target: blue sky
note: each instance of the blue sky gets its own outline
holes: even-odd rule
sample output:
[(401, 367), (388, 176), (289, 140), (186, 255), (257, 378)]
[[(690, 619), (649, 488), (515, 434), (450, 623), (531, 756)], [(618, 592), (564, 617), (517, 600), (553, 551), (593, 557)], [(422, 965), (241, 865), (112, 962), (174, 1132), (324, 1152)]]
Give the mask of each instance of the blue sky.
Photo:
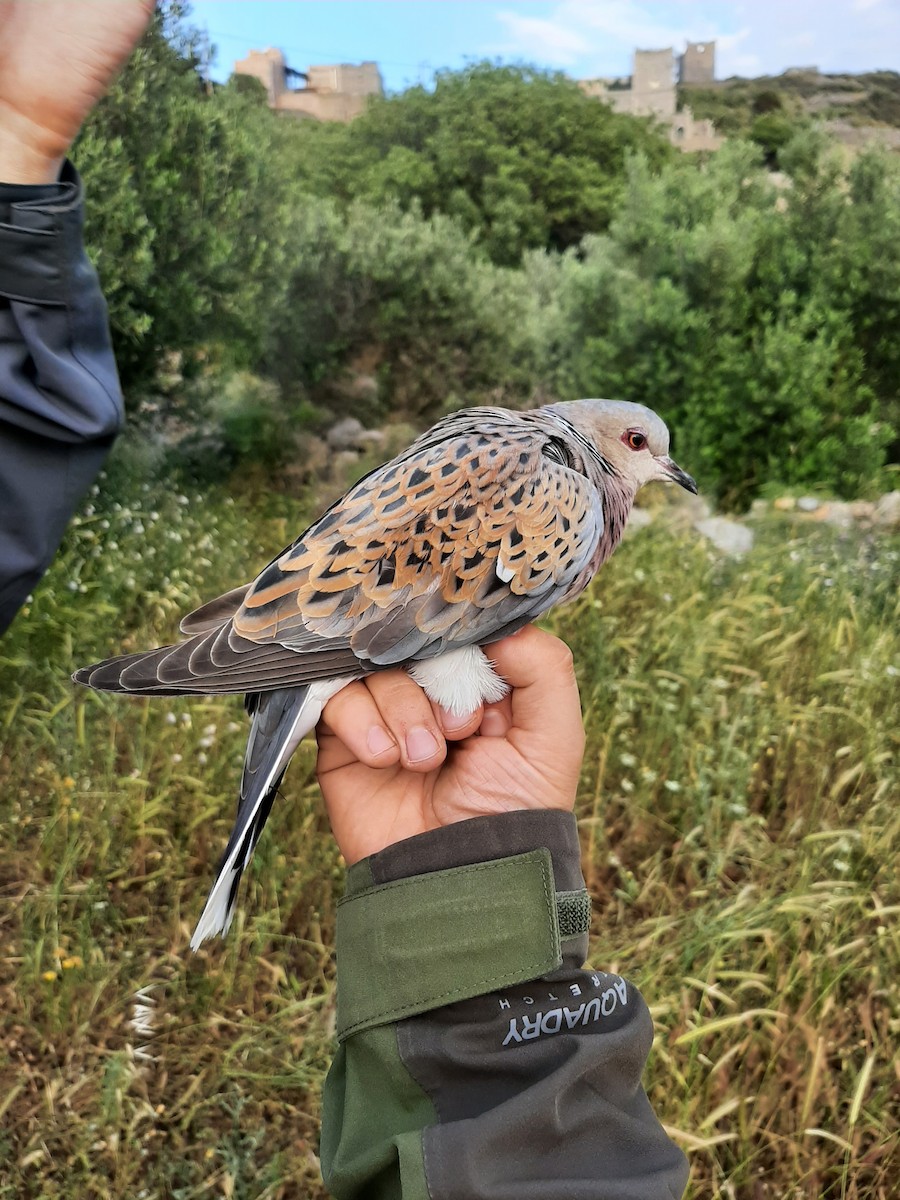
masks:
[(218, 52), (213, 74), (218, 79), (228, 78), (233, 62), (252, 48), (281, 47), (290, 65), (301, 70), (311, 63), (378, 61), (387, 89), (398, 90), (412, 83), (429, 81), (435, 68), (462, 66), (467, 60), (486, 58), (531, 62), (579, 77), (629, 74), (631, 50), (683, 46), (685, 40), (717, 39), (717, 77), (778, 73), (789, 66), (814, 64), (824, 71), (900, 70), (900, 0), (569, 0), (273, 0), (193, 0), (192, 23), (206, 28)]

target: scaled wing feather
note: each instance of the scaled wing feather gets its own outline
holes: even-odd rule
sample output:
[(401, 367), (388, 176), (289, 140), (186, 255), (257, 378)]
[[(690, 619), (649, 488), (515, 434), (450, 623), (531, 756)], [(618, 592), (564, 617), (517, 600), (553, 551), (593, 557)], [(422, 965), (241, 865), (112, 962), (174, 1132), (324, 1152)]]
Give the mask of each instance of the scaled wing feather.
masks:
[(404, 455), (367, 476), (259, 576), (233, 620), (234, 630), (249, 641), (299, 647), (311, 632), (323, 638), (345, 639), (365, 665), (383, 666), (437, 654), (450, 647), (487, 641), (526, 623), (587, 581), (603, 522), (595, 489), (580, 472), (543, 453), (548, 435), (525, 418), (492, 410), (471, 410), (452, 422), (445, 438), (436, 438), (440, 425)]

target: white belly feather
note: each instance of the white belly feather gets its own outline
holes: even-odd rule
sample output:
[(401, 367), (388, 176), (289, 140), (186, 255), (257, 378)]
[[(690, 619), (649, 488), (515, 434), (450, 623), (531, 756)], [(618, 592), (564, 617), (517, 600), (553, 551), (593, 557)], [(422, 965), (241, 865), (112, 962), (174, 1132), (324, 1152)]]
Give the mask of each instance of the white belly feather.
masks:
[(497, 702), (508, 693), (508, 685), (496, 675), (490, 661), (479, 647), (471, 646), (448, 652), (438, 657), (417, 662), (407, 668), (410, 675), (432, 701), (457, 716), (468, 715), (477, 709), (480, 704)]

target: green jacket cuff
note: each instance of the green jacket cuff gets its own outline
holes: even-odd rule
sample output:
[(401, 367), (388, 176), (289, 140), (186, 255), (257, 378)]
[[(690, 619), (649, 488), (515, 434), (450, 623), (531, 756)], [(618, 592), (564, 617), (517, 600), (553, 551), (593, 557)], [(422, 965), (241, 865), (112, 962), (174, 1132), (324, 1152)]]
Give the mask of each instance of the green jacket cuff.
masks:
[(347, 893), (339, 905), (337, 923), (338, 996), (337, 1021), (339, 1039), (483, 993), (535, 979), (559, 968), (569, 947), (581, 955), (590, 919), (590, 902), (581, 877), (579, 847), (574, 818), (571, 813), (523, 811), (465, 821), (401, 842), (355, 865), (349, 870)]

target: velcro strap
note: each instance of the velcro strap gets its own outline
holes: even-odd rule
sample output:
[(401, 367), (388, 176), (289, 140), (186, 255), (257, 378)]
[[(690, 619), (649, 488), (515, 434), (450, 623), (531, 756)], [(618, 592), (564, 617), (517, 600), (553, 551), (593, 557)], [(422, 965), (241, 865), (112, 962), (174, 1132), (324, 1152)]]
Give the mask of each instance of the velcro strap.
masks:
[(559, 911), (549, 850), (539, 849), (515, 856), (421, 875), (371, 887), (343, 898), (338, 907), (336, 941), (339, 971), (337, 1030), (340, 1041), (357, 1032), (540, 976), (561, 966), (561, 939), (586, 929), (591, 909), (587, 893), (563, 893)]
[(560, 936), (562, 940), (589, 932), (592, 908), (589, 894), (585, 888), (574, 891), (556, 892), (556, 899)]

